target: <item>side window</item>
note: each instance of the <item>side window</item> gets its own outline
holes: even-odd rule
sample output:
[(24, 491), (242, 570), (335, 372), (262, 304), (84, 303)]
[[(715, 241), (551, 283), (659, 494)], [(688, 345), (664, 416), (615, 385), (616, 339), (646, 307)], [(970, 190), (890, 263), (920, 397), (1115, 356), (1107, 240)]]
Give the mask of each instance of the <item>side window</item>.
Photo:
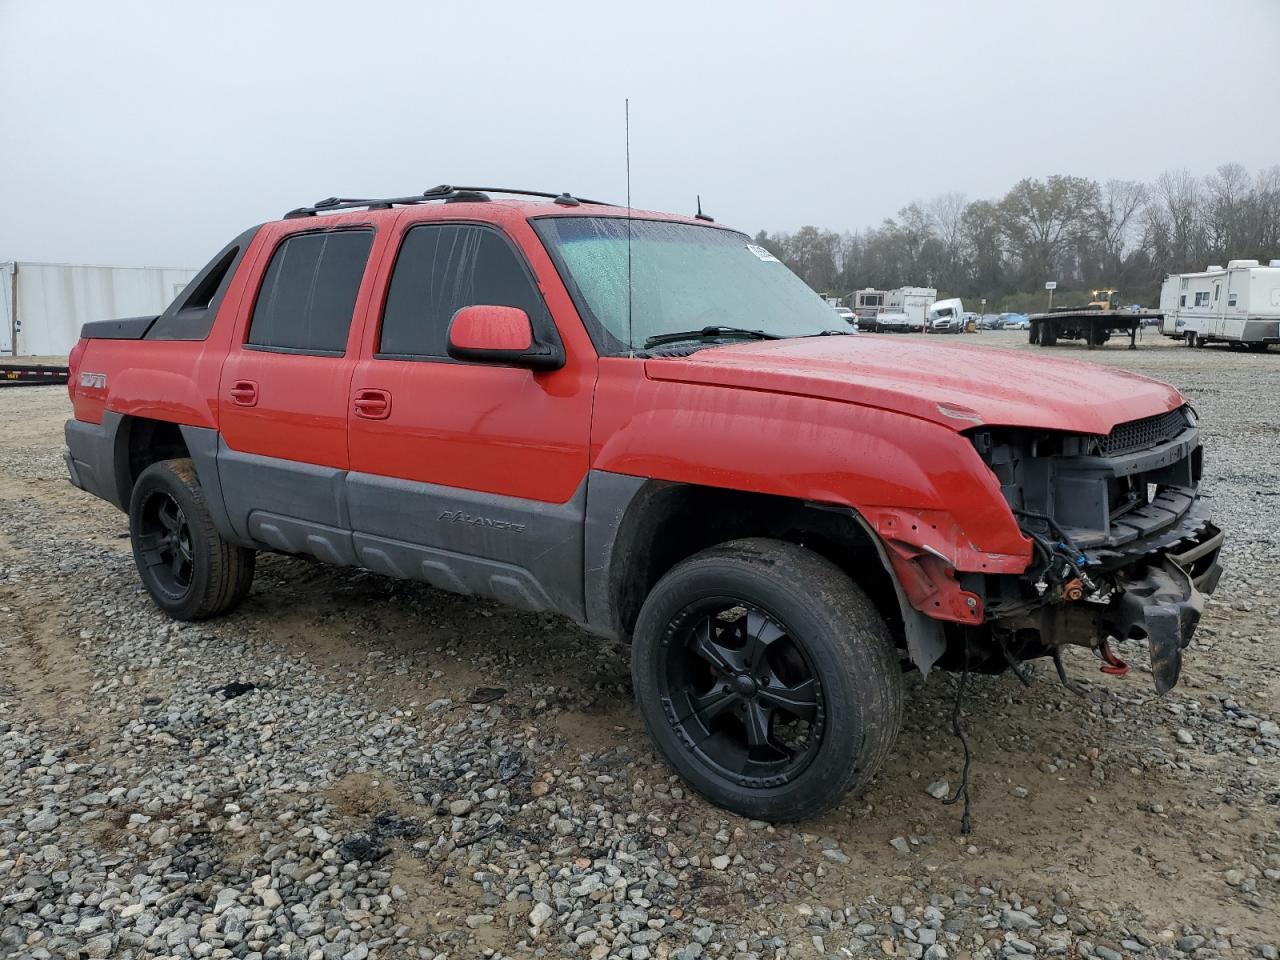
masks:
[(493, 229), (467, 224), (428, 224), (410, 228), (401, 246), (389, 286), (376, 355), (391, 358), (447, 358), (447, 330), (454, 314), (462, 307), (479, 304), (517, 307), (527, 312), (536, 329), (550, 322), (547, 311), (526, 267), (509, 243)]
[(1234, 307), (1237, 306), (1238, 296), (1238, 292), (1229, 292), (1228, 297), (1228, 306)]
[(1179, 301), (1179, 305), (1182, 307), (1186, 307), (1186, 294), (1181, 294)]
[(340, 355), (344, 352), (357, 294), (366, 266), (373, 238), (372, 230), (347, 230), (295, 235), (286, 239), (275, 251), (264, 276), (250, 322), (246, 346), (311, 354)]

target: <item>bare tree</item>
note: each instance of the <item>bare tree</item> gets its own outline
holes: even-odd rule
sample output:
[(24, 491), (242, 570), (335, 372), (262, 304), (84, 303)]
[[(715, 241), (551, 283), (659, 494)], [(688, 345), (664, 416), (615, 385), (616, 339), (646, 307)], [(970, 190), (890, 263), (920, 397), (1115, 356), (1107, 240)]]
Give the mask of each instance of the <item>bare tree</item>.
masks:
[(1121, 271), (1124, 256), (1131, 246), (1137, 221), (1148, 200), (1149, 194), (1145, 185), (1132, 181), (1112, 179), (1101, 189), (1098, 206), (1094, 218), (1094, 226), (1104, 271), (1118, 277)]
[(1219, 166), (1215, 173), (1205, 178), (1204, 187), (1203, 217), (1206, 241), (1211, 252), (1218, 255), (1237, 247), (1244, 239), (1246, 211), (1250, 200), (1251, 185), (1249, 174), (1243, 166), (1237, 163), (1228, 163)]
[(969, 205), (963, 194), (954, 192), (937, 196), (927, 204), (926, 209), (933, 222), (935, 234), (941, 247), (942, 262), (937, 283), (948, 290), (958, 290), (964, 275), (963, 263), (965, 258), (965, 214)]
[(1205, 246), (1202, 216), (1203, 198), (1198, 180), (1185, 170), (1164, 172), (1157, 179), (1153, 187), (1153, 202), (1147, 207), (1148, 241), (1155, 246), (1153, 259), (1167, 264), (1171, 272), (1193, 269), (1203, 269)]

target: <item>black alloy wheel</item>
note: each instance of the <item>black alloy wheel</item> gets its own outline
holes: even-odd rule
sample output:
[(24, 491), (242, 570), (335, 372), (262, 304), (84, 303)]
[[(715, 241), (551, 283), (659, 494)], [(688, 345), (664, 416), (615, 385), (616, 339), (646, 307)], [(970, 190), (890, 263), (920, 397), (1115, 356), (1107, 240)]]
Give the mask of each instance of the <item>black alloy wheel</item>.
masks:
[(194, 569), (190, 526), (182, 507), (173, 495), (162, 489), (153, 489), (142, 501), (138, 521), (139, 535), (138, 546), (142, 562), (147, 566), (152, 582), (176, 602), (185, 599), (192, 589)]
[(218, 530), (191, 459), (183, 458), (154, 462), (140, 473), (130, 494), (129, 523), (134, 557), (142, 582), (158, 607), (177, 620), (197, 620), (223, 613), (237, 606), (251, 590), (255, 566), (255, 550), (225, 540)]
[(669, 627), (678, 635), (662, 648), (659, 686), (673, 729), (695, 757), (722, 778), (745, 788), (782, 786), (794, 780), (813, 759), (824, 733), (823, 687), (801, 646), (774, 616), (737, 598), (720, 597), (697, 601), (678, 614)]
[(845, 572), (829, 560), (795, 543), (752, 537), (719, 544), (679, 562), (654, 585), (643, 604), (632, 637), (632, 675), (636, 698), (648, 730), (665, 759), (690, 785), (714, 803), (743, 816), (774, 821), (792, 821), (814, 816), (836, 805), (847, 792), (866, 787), (887, 758), (902, 721), (902, 680), (898, 652), (883, 616)]

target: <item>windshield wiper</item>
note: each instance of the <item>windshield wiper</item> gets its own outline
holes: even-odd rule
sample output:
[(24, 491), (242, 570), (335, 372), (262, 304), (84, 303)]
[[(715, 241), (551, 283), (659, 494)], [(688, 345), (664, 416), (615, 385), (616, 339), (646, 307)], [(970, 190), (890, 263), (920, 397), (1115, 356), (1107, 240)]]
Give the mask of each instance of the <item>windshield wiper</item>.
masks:
[(770, 340), (782, 339), (782, 337), (764, 331), (730, 326), (712, 325), (696, 330), (658, 334), (647, 338), (644, 344), (645, 348), (684, 340), (726, 337), (741, 337), (749, 339)]
[(852, 335), (854, 331), (850, 330), (825, 329), (817, 333), (808, 336), (839, 336)]

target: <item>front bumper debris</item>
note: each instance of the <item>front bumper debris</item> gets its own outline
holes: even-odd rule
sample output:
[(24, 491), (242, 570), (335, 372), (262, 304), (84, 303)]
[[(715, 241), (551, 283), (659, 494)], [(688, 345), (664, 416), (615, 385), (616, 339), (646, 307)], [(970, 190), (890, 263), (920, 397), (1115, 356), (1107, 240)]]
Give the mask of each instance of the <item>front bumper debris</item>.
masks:
[(1104, 626), (1107, 633), (1122, 639), (1148, 639), (1152, 674), (1157, 693), (1163, 695), (1175, 686), (1180, 676), (1183, 649), (1188, 646), (1203, 612), (1204, 596), (1216, 588), (1222, 572), (1218, 558), (1224, 539), (1221, 530), (1206, 521), (1197, 539), (1190, 544), (1151, 557), (1145, 565), (1120, 571), (1116, 574), (1117, 597), (1110, 606)]

